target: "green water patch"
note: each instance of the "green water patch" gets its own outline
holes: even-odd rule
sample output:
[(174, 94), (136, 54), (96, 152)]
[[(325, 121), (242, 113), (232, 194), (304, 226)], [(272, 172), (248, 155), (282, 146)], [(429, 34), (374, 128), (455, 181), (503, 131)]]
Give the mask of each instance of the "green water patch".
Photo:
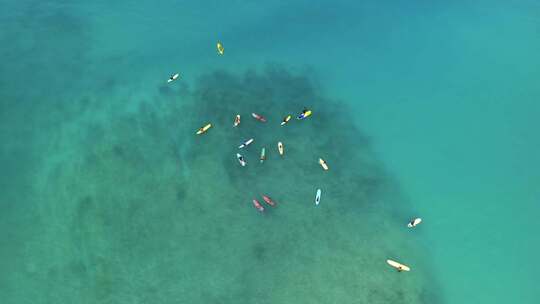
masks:
[[(28, 243), (23, 260), (27, 270), (18, 275), (18, 280), (33, 286), (33, 295), (44, 293), (34, 303), (71, 302), (83, 299), (83, 303), (175, 303), (399, 303), (438, 303), (437, 287), (428, 267), (420, 266), (427, 257), (401, 219), (408, 209), (406, 201), (401, 198), (391, 177), (373, 154), (369, 139), (355, 127), (345, 104), (325, 96), (308, 75), (295, 74), (280, 66), (271, 65), (267, 69), (236, 74), (220, 71), (201, 76), (192, 86), (157, 86), (153, 98), (147, 92), (123, 113), (114, 100), (74, 102), (70, 107), (85, 107), (82, 112), (76, 109), (62, 109), (62, 113), (80, 113), (81, 119), (66, 120), (45, 152), (52, 157), (36, 175), (36, 187), (41, 203), (37, 211), (43, 230), (39, 239)], [(262, 202), (261, 194), (269, 195), (278, 203), (276, 208), (267, 207), (262, 215), (250, 204), (253, 197)], [(386, 264), (387, 257), (402, 261), (414, 269), (409, 273), (397, 273)], [(301, 121), (294, 118), (305, 107), (313, 109), (313, 116)], [(214, 125), (204, 136), (194, 133), (207, 122)], [(242, 153), (249, 164), (242, 168), (236, 160), (236, 152)], [(319, 156), (327, 160), (330, 170), (324, 172), (318, 162)], [(314, 206), (315, 191), (322, 188), (321, 205)], [(250, 116), (252, 112), (264, 115), (268, 122), (261, 123)], [(289, 113), (294, 116), (287, 126), (280, 126), (281, 119)], [(255, 142), (240, 151), (237, 146), (250, 137)], [(232, 128), (235, 114), (242, 114), (241, 126)], [(285, 144), (285, 156), (278, 156), (277, 141)], [(260, 164), (259, 153), (266, 146), (267, 160)]]

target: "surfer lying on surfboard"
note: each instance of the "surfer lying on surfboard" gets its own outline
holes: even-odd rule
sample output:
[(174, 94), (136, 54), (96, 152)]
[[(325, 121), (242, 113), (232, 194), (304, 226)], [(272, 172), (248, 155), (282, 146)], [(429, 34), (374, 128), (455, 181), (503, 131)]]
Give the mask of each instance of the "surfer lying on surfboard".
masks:
[(216, 45), (217, 50), (219, 55), (223, 55), (224, 53), (224, 48), (222, 43), (218, 41)]
[(282, 120), (281, 125), (282, 126), (288, 123), (291, 118), (291, 115), (288, 115)]
[(410, 268), (407, 266), (398, 262), (389, 259), (388, 258), (387, 263), (394, 268), (399, 272), (406, 271), (410, 271)]
[(269, 197), (265, 195), (262, 195), (264, 201), (269, 205), (273, 207), (274, 207), (276, 203)]
[(310, 116), (312, 113), (312, 111), (307, 109), (308, 108), (304, 108), (304, 109), (300, 115), (298, 115), (297, 119), (301, 120), (306, 118)]
[(263, 116), (256, 113), (252, 113), (252, 117), (262, 122), (266, 122), (266, 120)]
[(237, 153), (236, 156), (237, 154), (237, 158), (238, 160), (241, 165), (242, 166), (244, 167), (247, 163), (244, 158), (241, 154)]
[(260, 162), (263, 163), (266, 158), (265, 152), (265, 148), (263, 147), (261, 151), (260, 158)]
[(169, 83), (176, 80), (179, 76), (179, 73), (174, 73), (176, 74), (171, 75), (167, 81)]
[(208, 131), (208, 129), (212, 127), (212, 126), (209, 122), (208, 124), (200, 128), (196, 133), (198, 135), (202, 134)]
[(240, 148), (240, 149), (245, 147), (251, 144), (254, 140), (253, 138), (250, 139), (241, 144), (238, 148)]
[(254, 199), (253, 198), (252, 202), (255, 208), (260, 212), (264, 212), (264, 207), (260, 204), (258, 200)]
[(408, 223), (407, 227), (412, 228), (418, 225), (422, 222), (422, 219), (420, 218), (416, 218), (412, 220)]

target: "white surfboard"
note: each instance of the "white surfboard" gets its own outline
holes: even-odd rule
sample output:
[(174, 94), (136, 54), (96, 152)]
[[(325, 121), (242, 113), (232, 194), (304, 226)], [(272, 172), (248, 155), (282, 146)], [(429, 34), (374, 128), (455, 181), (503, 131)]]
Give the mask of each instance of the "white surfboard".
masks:
[(237, 148), (241, 148), (240, 149), (245, 147), (251, 144), (254, 140), (252, 137), (251, 139), (250, 139), (246, 141)]
[(239, 114), (237, 115), (236, 115), (233, 125), (235, 127), (236, 127), (240, 124), (241, 120), (241, 118)]
[(408, 223), (407, 226), (410, 228), (412, 228), (416, 226), (422, 222), (422, 219), (420, 218), (415, 218), (415, 219)]
[(169, 79), (166, 81), (169, 83), (175, 80), (179, 77), (179, 73), (178, 73), (171, 75)]
[(282, 143), (283, 142), (278, 142), (278, 151), (281, 156), (283, 156), (284, 152), (284, 147)]
[(326, 172), (329, 169), (327, 164), (326, 161), (325, 161), (321, 158), (319, 158), (319, 163)]
[(265, 147), (263, 147), (261, 151), (260, 158), (260, 162), (263, 163), (266, 158), (265, 151)]
[(321, 193), (322, 193), (321, 189), (317, 189), (315, 201), (316, 206), (317, 205), (319, 205), (321, 197)]
[(410, 268), (407, 266), (392, 260), (388, 259), (387, 262), (388, 264), (399, 271), (410, 271)]
[(291, 118), (291, 115), (286, 116), (283, 120), (282, 119), (281, 126), (283, 126), (288, 123)]
[(237, 153), (237, 158), (239, 162), (241, 165), (242, 166), (246, 166), (247, 162), (246, 162), (241, 154)]

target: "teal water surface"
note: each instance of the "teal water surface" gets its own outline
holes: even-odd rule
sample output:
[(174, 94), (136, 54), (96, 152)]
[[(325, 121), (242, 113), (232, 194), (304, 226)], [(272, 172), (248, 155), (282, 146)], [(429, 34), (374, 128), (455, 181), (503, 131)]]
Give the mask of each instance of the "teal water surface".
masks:
[[(538, 135), (540, 56), (540, 5), (537, 1), (411, 2), (294, 1), (283, 3), (236, 1), (163, 2), (159, 3), (32, 1), (6, 3), (0, 15), (3, 65), (0, 71), (0, 162), (2, 166), (0, 202), (0, 298), (5, 303), (534, 303), (540, 296), (534, 284), (539, 267), (528, 262), (540, 255), (540, 245), (533, 232), (538, 230), (540, 143)], [(259, 215), (250, 202), (262, 194), (270, 195), (279, 204)], [(313, 110), (312, 118), (278, 126), (285, 114), (298, 114), (305, 106)], [(411, 266), (412, 272), (398, 273), (385, 264), (389, 257)], [(406, 222), (416, 215), (425, 220), (416, 230), (406, 229)], [(204, 136), (195, 136), (195, 131), (209, 121), (214, 125)], [(251, 111), (263, 114), (269, 121), (263, 124), (250, 118)], [(219, 57), (214, 46), (219, 39), (225, 45), (225, 54)], [(251, 136), (256, 141), (243, 151), (236, 147)], [(166, 80), (172, 72), (180, 72), (180, 80), (167, 85)], [(322, 202), (317, 208), (313, 202), (316, 190), (322, 188)], [(266, 147), (267, 159), (262, 165), (258, 160), (261, 147)], [(239, 151), (249, 163), (244, 169), (236, 160)], [(321, 156), (331, 168), (325, 173), (317, 163)], [(231, 127), (236, 113), (243, 115), (239, 128)], [(285, 156), (277, 155), (277, 141), (285, 144)]]

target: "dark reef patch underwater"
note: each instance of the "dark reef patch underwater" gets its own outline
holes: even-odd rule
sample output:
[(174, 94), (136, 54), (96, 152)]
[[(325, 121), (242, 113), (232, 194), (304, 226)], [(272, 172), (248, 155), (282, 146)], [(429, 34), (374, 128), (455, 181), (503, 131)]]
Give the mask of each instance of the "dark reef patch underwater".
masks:
[[(167, 87), (156, 85), (154, 97), (134, 97), (128, 102), (141, 102), (132, 110), (120, 110), (127, 101), (90, 97), (64, 105), (58, 116), (66, 115), (62, 123), (44, 131), (53, 134), (41, 153), (50, 156), (35, 173), (33, 194), (40, 202), (32, 212), (41, 229), (36, 236), (26, 241), (19, 259), (12, 264), (20, 270), (6, 283), (8, 303), (102, 303), (440, 303), (439, 289), (430, 274), (428, 258), (416, 234), (405, 227), (412, 211), (393, 180), (375, 156), (368, 139), (354, 124), (355, 117), (338, 101), (325, 97), (309, 76), (295, 74), (280, 66), (270, 65), (263, 71), (248, 71), (241, 75), (218, 71), (200, 77), (191, 88), (180, 80)], [(252, 198), (260, 198), (261, 193), (271, 196), (279, 205), (260, 215), (251, 204)], [(235, 156), (239, 144), (252, 136), (255, 142), (241, 151), (249, 164), (241, 168)], [(397, 273), (385, 264), (388, 257), (412, 266), (410, 273)], [(293, 118), (305, 107), (312, 109), (314, 114), (303, 122)], [(194, 131), (210, 121), (214, 126), (204, 135), (196, 136)], [(19, 291), (15, 283), (20, 280), (33, 282), (35, 287)], [(250, 117), (252, 112), (263, 114), (269, 120), (263, 124)], [(320, 156), (327, 161), (331, 170), (324, 172), (317, 161)], [(322, 188), (321, 205), (314, 206), (316, 188)], [(233, 129), (233, 119), (238, 112), (243, 116), (240, 126)], [(285, 157), (277, 154), (277, 141), (285, 144)], [(261, 165), (258, 153), (266, 146), (267, 160)], [(294, 115), (288, 125), (280, 127), (281, 119), (288, 114)]]

